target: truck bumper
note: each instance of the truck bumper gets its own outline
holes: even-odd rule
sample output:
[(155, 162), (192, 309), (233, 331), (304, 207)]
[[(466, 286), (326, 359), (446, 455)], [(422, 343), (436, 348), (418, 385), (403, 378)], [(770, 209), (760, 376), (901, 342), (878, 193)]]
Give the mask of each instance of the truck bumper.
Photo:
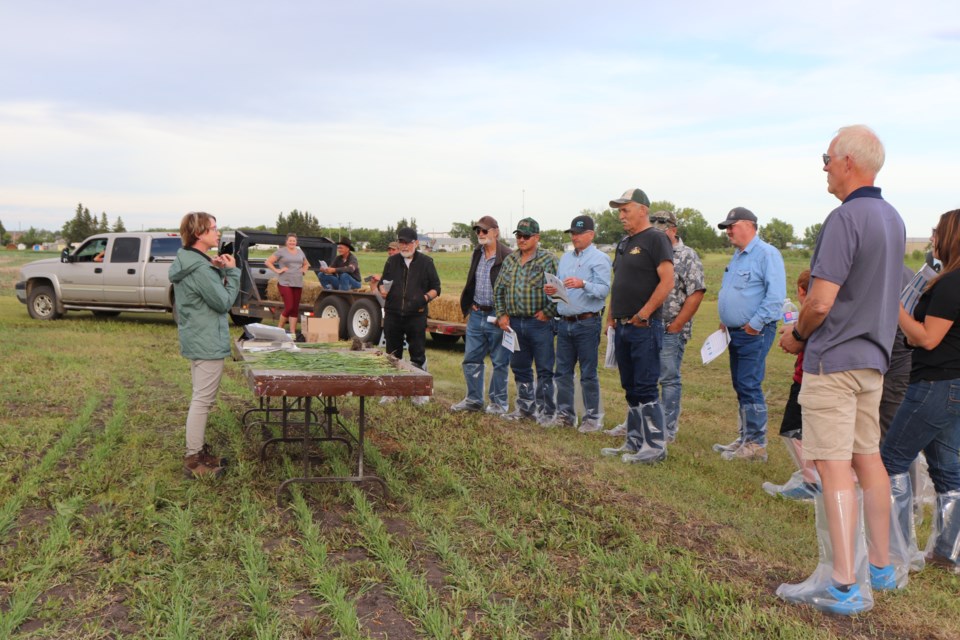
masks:
[(22, 281), (15, 284), (15, 288), (16, 296), (19, 302), (26, 304), (27, 300), (26, 291), (26, 281)]

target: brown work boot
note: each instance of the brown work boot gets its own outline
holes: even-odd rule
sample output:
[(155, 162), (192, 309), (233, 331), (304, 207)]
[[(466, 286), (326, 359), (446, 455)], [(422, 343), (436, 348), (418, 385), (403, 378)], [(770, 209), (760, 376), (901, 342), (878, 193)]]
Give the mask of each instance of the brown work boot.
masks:
[(223, 475), (224, 469), (218, 465), (207, 465), (202, 458), (202, 452), (184, 457), (184, 472), (187, 477), (191, 479), (199, 478), (205, 476), (209, 476), (217, 478)]
[(207, 467), (226, 467), (228, 463), (228, 459), (224, 457), (219, 457), (214, 455), (211, 448), (208, 444), (204, 444), (199, 454), (201, 460)]

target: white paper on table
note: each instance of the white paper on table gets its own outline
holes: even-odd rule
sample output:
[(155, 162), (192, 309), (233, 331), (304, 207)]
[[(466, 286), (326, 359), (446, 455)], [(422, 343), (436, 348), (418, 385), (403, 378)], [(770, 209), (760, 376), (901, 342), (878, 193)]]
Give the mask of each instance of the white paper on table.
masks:
[(914, 309), (927, 283), (938, 274), (929, 265), (924, 264), (911, 281), (903, 290), (900, 296), (900, 300), (908, 314), (912, 315)]
[(248, 335), (252, 336), (254, 339), (273, 342), (292, 342), (292, 338), (288, 335), (284, 329), (279, 327), (266, 325), (259, 323), (246, 324), (244, 328)]
[(503, 331), (503, 336), (501, 345), (505, 348), (512, 353), (517, 350), (517, 344), (516, 335), (512, 328)]
[(608, 326), (606, 332), (607, 341), (606, 356), (605, 354), (604, 368), (609, 369), (616, 369), (618, 365), (617, 364), (615, 350), (615, 328), (611, 326)]
[(725, 327), (716, 331), (708, 336), (701, 348), (701, 356), (704, 366), (722, 354), (727, 348), (730, 341), (730, 336)]
[(549, 273), (545, 273), (545, 284), (553, 285), (556, 289), (555, 293), (549, 296), (552, 301), (561, 301), (569, 305), (569, 299), (566, 293), (566, 289), (563, 284), (563, 281), (553, 274)]

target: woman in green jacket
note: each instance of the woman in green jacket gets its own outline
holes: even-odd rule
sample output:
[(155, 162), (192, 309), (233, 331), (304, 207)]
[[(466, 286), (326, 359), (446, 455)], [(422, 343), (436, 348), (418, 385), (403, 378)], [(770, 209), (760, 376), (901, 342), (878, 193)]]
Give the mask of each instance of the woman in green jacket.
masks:
[(183, 244), (169, 270), (169, 279), (173, 284), (181, 354), (190, 361), (193, 392), (186, 422), (186, 454), (183, 468), (190, 479), (205, 475), (222, 476), (225, 460), (215, 457), (204, 440), (207, 418), (215, 402), (226, 359), (230, 354), (230, 337), (226, 315), (236, 298), (239, 290), (240, 272), (232, 255), (208, 256), (209, 250), (219, 245), (219, 234), (214, 216), (203, 212), (193, 212), (185, 215), (181, 222), (180, 233)]

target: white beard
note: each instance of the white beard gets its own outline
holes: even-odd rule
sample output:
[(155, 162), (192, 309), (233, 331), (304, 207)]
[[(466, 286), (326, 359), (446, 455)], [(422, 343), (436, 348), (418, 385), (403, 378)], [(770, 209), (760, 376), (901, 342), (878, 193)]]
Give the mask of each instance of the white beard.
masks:
[(480, 246), (484, 246), (488, 244), (489, 244), (490, 240), (488, 237), (478, 237), (478, 245)]
[(413, 254), (414, 254), (415, 250), (411, 250), (405, 251), (401, 250), (400, 253), (403, 258), (408, 259), (412, 258)]

